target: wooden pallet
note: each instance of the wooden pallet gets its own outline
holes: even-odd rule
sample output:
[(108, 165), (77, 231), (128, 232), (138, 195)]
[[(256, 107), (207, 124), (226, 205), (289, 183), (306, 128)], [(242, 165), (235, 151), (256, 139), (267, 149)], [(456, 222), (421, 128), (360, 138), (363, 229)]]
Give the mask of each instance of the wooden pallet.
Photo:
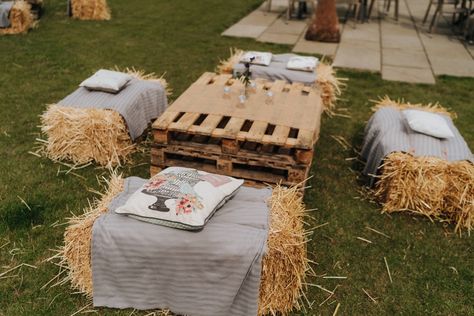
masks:
[[(212, 172), (216, 172), (251, 180), (274, 183), (294, 184), (303, 181), (307, 177), (313, 157), (313, 147), (319, 136), (319, 124), (320, 116), (316, 115), (314, 125), (309, 129), (307, 123), (302, 129), (296, 122), (295, 126), (282, 125), (280, 120), (275, 121), (271, 119), (287, 107), (276, 104), (277, 113), (271, 113), (272, 106), (267, 106), (269, 120), (254, 119), (255, 116), (261, 118), (263, 113), (252, 115), (252, 109), (258, 110), (259, 102), (263, 101), (262, 94), (269, 90), (274, 92), (276, 102), (285, 102), (289, 108), (293, 102), (307, 106), (321, 107), (321, 97), (312, 90), (306, 94), (308, 88), (298, 84), (289, 85), (283, 81), (269, 82), (260, 80), (257, 85), (255, 95), (251, 94), (245, 106), (249, 107), (246, 114), (247, 118), (242, 116), (242, 111), (233, 111), (234, 107), (222, 95), (223, 86), (240, 84), (227, 76), (206, 73), (153, 123), (154, 144), (152, 150), (152, 165), (162, 168), (169, 166), (190, 166)], [(207, 102), (207, 113), (196, 112), (196, 105), (193, 100), (198, 103)], [(220, 108), (218, 113), (209, 112), (215, 106), (229, 109), (228, 113)], [(208, 95), (210, 99), (203, 100), (201, 95)], [(188, 103), (193, 105), (187, 108)]]

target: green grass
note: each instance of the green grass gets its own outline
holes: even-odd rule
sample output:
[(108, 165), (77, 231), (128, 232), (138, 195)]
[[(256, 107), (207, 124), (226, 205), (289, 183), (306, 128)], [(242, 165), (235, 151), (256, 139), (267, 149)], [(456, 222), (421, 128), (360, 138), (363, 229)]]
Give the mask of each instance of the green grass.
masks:
[[(46, 104), (55, 102), (74, 90), (78, 83), (99, 68), (132, 66), (156, 73), (164, 72), (173, 89), (175, 98), (203, 72), (213, 70), (219, 59), (227, 56), (229, 47), (286, 52), (290, 47), (264, 44), (251, 40), (220, 37), (220, 33), (258, 5), (259, 0), (202, 0), (198, 1), (118, 0), (110, 1), (113, 18), (110, 22), (82, 22), (66, 18), (66, 1), (52, 0), (46, 2), (46, 12), (37, 29), (24, 36), (0, 37), (0, 213), (0, 273), (20, 263), (34, 264), (38, 269), (25, 267), (17, 271), (18, 277), (0, 279), (0, 315), (69, 315), (88, 303), (81, 295), (73, 295), (67, 286), (41, 289), (57, 272), (56, 266), (43, 261), (52, 255), (51, 249), (61, 244), (64, 227), (53, 224), (82, 209), (93, 195), (87, 188), (98, 188), (96, 176), (106, 175), (106, 171), (92, 167), (78, 170), (79, 177), (64, 173), (65, 167), (29, 154), (38, 135), (39, 114), (44, 111)], [(473, 315), (474, 311), (473, 237), (453, 235), (452, 226), (406, 215), (381, 215), (378, 206), (358, 198), (360, 186), (357, 171), (361, 167), (346, 158), (355, 156), (353, 152), (345, 151), (330, 135), (342, 135), (356, 148), (361, 146), (364, 125), (370, 116), (370, 100), (386, 94), (394, 98), (402, 97), (413, 102), (438, 101), (459, 113), (456, 124), (472, 149), (474, 142), (473, 79), (442, 77), (435, 86), (417, 85), (382, 81), (377, 74), (340, 71), (338, 75), (350, 78), (340, 106), (347, 108), (352, 118), (323, 117), (321, 137), (317, 145), (310, 183), (312, 187), (305, 195), (308, 208), (317, 208), (311, 225), (328, 224), (315, 230), (310, 247), (311, 259), (318, 263), (313, 267), (318, 275), (347, 276), (345, 280), (314, 278), (310, 282), (331, 290), (339, 286), (334, 297), (319, 308), (328, 293), (311, 286), (307, 296), (315, 305), (306, 315), (331, 315), (339, 301), (341, 315), (361, 315), (400, 314), (409, 315)], [(147, 176), (149, 158), (147, 154), (136, 154), (136, 164), (122, 169), (126, 175)], [(128, 315), (131, 311), (100, 309), (102, 315)], [(391, 240), (367, 230), (366, 225), (390, 235)], [(377, 298), (378, 304), (372, 303), (363, 292), (362, 287)], [(389, 281), (384, 262), (386, 256), (394, 282)], [(358, 236), (373, 240), (373, 245), (358, 240)]]

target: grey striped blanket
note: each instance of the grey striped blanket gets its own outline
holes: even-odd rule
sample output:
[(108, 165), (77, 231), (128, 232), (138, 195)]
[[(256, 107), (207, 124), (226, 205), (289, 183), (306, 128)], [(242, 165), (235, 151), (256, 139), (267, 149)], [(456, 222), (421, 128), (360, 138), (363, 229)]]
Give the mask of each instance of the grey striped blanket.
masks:
[(109, 212), (98, 218), (93, 227), (92, 247), (93, 305), (117, 308), (156, 309), (168, 308), (176, 314), (193, 316), (256, 315), (257, 311), (262, 259), (265, 251), (268, 232), (268, 209), (265, 201), (272, 194), (270, 189), (240, 188), (235, 197), (226, 203), (213, 217), (201, 232), (192, 232), (155, 225), (117, 214), (113, 210), (124, 203), (132, 193), (141, 187), (147, 181), (140, 178), (133, 177), (125, 179), (124, 191), (109, 204)]
[[(279, 80), (283, 80), (291, 83), (296, 82), (300, 82), (306, 85), (310, 85), (314, 84), (317, 76), (316, 72), (311, 72), (292, 70), (286, 68), (288, 62), (291, 57), (298, 56), (294, 54), (276, 54), (278, 55), (273, 55), (272, 60), (269, 66), (255, 65), (250, 65), (251, 77), (252, 79), (261, 78), (272, 81)], [(234, 76), (238, 76), (245, 71), (245, 65), (242, 63), (236, 63), (233, 67)]]
[(121, 114), (127, 125), (132, 140), (138, 138), (146, 129), (151, 120), (157, 118), (163, 113), (167, 106), (167, 100), (165, 88), (158, 82), (134, 79), (132, 79), (123, 90), (116, 94), (97, 91), (91, 91), (83, 87), (80, 87), (58, 103), (59, 105), (80, 108), (88, 108), (107, 109), (114, 110)]
[(6, 28), (10, 26), (9, 14), (12, 7), (14, 3), (13, 1), (4, 1), (6, 2), (0, 1), (0, 28)]
[(474, 162), (473, 156), (468, 146), (459, 132), (453, 123), (450, 117), (442, 115), (455, 136), (454, 138), (442, 139), (437, 138), (420, 133), (411, 130), (403, 116), (402, 112), (393, 107), (385, 107), (380, 109), (372, 115), (365, 129), (365, 134), (361, 154), (366, 163), (363, 174), (369, 176), (371, 186), (376, 180), (375, 176), (384, 158), (391, 153), (396, 152), (401, 152), (410, 153), (416, 156), (428, 156), (437, 157), (445, 160), (452, 161), (468, 160)]

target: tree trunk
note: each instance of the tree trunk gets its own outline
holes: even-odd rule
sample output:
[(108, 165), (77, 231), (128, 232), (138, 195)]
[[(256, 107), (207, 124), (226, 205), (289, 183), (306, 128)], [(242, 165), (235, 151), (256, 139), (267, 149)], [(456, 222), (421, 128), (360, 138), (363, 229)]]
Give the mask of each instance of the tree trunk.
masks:
[(319, 0), (318, 4), (309, 26), (307, 31), (305, 35), (305, 39), (308, 40), (326, 42), (340, 42), (339, 22), (336, 10), (336, 4), (335, 0)]

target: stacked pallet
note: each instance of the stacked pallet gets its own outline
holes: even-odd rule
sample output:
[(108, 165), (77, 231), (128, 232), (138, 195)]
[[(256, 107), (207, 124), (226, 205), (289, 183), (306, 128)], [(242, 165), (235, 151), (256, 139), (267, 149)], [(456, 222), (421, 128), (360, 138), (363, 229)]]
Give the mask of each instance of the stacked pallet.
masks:
[(243, 84), (227, 75), (218, 75), (211, 73), (205, 73), (182, 95), (168, 109), (153, 125), (154, 142), (151, 152), (151, 175), (157, 173), (160, 169), (171, 166), (184, 166), (246, 179), (250, 183), (281, 183), (290, 185), (302, 182), (307, 178), (313, 157), (313, 147), (319, 136), (320, 117), (322, 112), (321, 97), (315, 90), (296, 83), (290, 84), (282, 81), (270, 82), (263, 80), (257, 81), (245, 102), (239, 102), (239, 97), (242, 92)]

